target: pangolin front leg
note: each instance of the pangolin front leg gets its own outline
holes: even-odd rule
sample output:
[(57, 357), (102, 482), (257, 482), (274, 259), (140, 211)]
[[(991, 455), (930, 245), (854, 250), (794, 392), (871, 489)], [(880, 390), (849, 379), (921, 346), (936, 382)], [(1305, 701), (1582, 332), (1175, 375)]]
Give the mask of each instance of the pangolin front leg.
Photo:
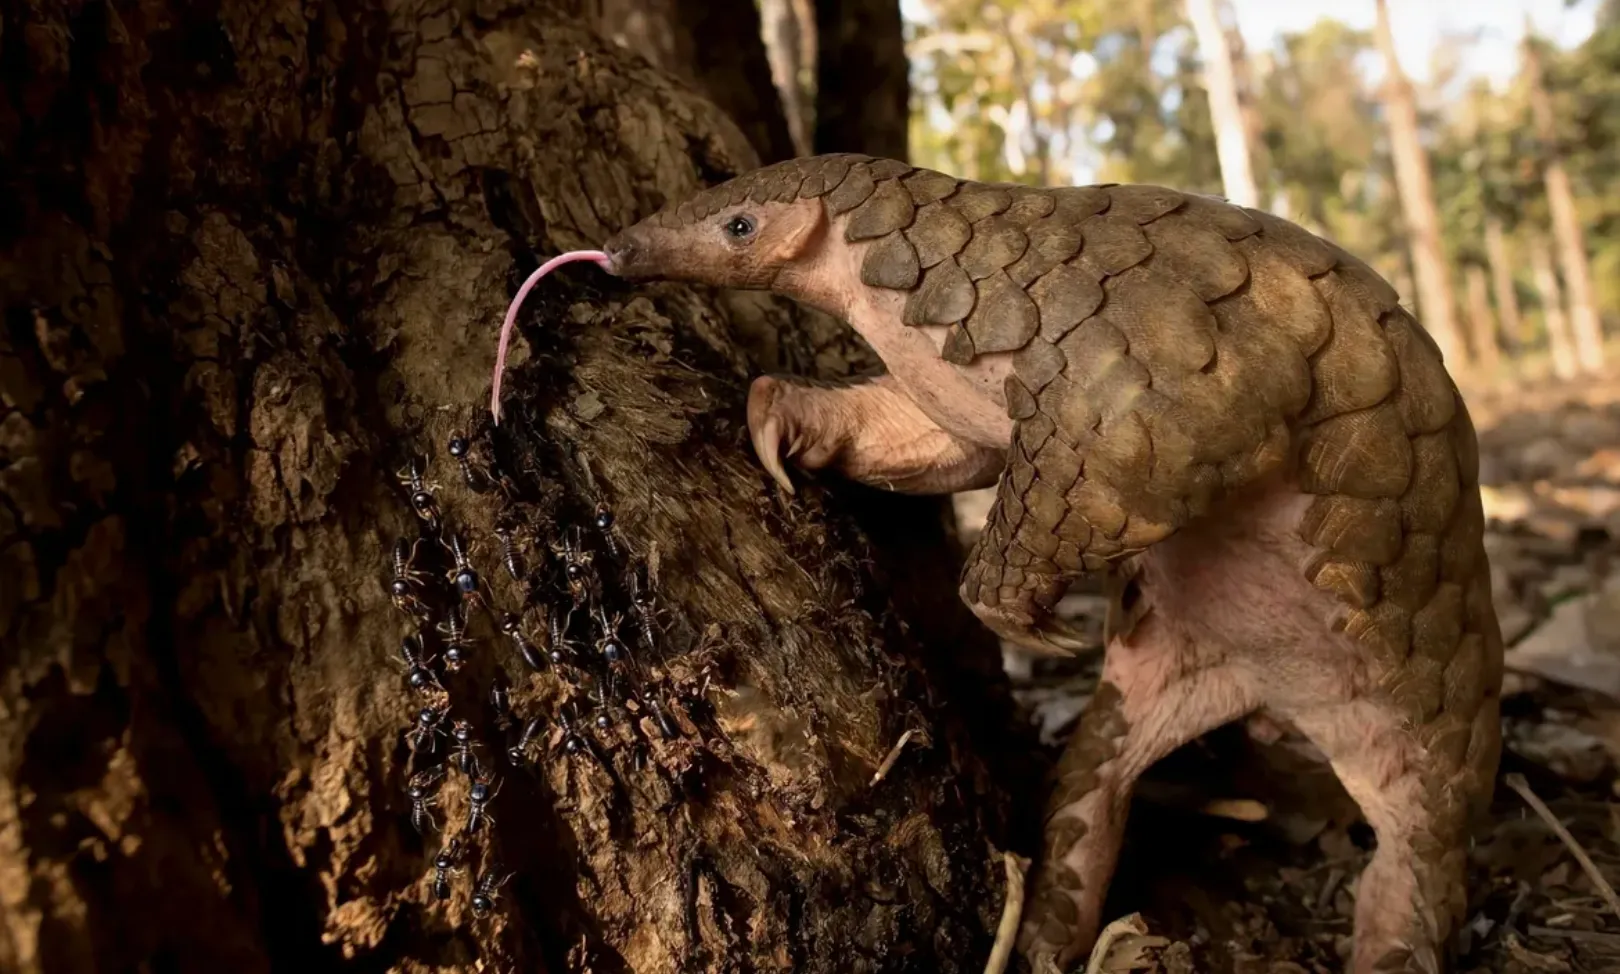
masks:
[(796, 377), (764, 376), (753, 381), (748, 400), (748, 423), (756, 454), (775, 480), (790, 493), (795, 490), (781, 460), (786, 456), (804, 470), (832, 469), (852, 481), (907, 494), (944, 494), (993, 485), (1005, 464), (1005, 450), (978, 444), (946, 432), (922, 412), (892, 376), (884, 375), (842, 383), (814, 383)]

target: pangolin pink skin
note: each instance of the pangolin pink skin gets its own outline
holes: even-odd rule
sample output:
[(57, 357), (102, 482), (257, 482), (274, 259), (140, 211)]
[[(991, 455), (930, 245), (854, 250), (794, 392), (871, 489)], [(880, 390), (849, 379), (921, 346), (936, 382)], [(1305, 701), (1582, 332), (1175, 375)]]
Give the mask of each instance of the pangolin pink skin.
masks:
[[(1488, 799), (1499, 746), (1500, 641), (1483, 566), (1472, 430), (1452, 387), (1411, 320), (1349, 256), (1267, 215), (1170, 198), (1190, 214), (1158, 235), (1165, 261), (1109, 293), (1142, 348), (1125, 350), (1191, 388), (1221, 369), (1199, 357), (1194, 313), (1211, 314), (1190, 288), (1222, 289), (1241, 241), (1252, 300), (1245, 325), (1275, 335), (1314, 312), (1347, 334), (1307, 366), (1327, 401), (1351, 401), (1385, 381), (1384, 421), (1334, 427), (1351, 448), (1305, 461), (1290, 428), (1229, 455), (1219, 474), (1234, 485), (1203, 511), (1155, 539), (1101, 555), (1112, 593), (1102, 681), (1057, 769), (1037, 881), (1026, 904), (1018, 947), (1032, 961), (1070, 969), (1092, 947), (1135, 782), (1146, 768), (1204, 732), (1247, 716), (1295, 726), (1321, 750), (1378, 835), (1378, 852), (1359, 879), (1351, 972), (1446, 971), (1444, 952), (1465, 911), (1463, 810)], [(887, 375), (838, 386), (763, 375), (751, 384), (746, 418), (760, 462), (786, 492), (794, 487), (783, 460), (889, 490), (932, 495), (1002, 484), (997, 510), (1005, 515), (1008, 484), (1037, 464), (1010, 414), (1036, 415), (1024, 378), (1041, 370), (1040, 360), (950, 346), (955, 326), (930, 325), (962, 290), (934, 289), (945, 303), (904, 321), (917, 302), (919, 250), (880, 245), (939, 233), (907, 220), (956, 190), (960, 181), (882, 160), (821, 157), (770, 167), (643, 221), (603, 244), (604, 269), (627, 280), (668, 280), (774, 291), (843, 318), (884, 359)], [(1151, 208), (1175, 192), (1154, 187), (1121, 188), (1117, 216), (1090, 205), (1111, 190), (1072, 188), (1067, 230), (1081, 229), (1104, 274), (1132, 274)], [(1072, 652), (1087, 647), (1053, 618), (1032, 618), (1025, 603), (974, 599), (963, 596), (990, 629), (1035, 653)], [(1332, 490), (1357, 463), (1406, 463), (1412, 488), (1392, 494)], [(1108, 506), (1073, 489), (1051, 519), (1061, 534), (1076, 519), (1087, 538)], [(960, 224), (981, 249), (971, 260), (986, 280), (1002, 228), (981, 214)], [(1127, 353), (1095, 341), (1066, 360), (1077, 371), (1118, 366)], [(1097, 408), (1131, 412), (1130, 385), (1096, 382)], [(1029, 508), (987, 527), (988, 544), (1016, 549), (1008, 527), (1032, 523)], [(1189, 449), (1173, 439), (1140, 451), (1144, 470)], [(1257, 383), (1288, 393), (1283, 364), (1263, 357)], [(1045, 575), (1006, 560), (999, 591)], [(832, 203), (833, 176), (866, 178), (847, 204)], [(1205, 415), (1244, 431), (1243, 418), (1207, 396)], [(908, 173), (911, 202), (873, 188)], [(1077, 410), (1059, 417), (1076, 434), (1099, 419)], [(1364, 539), (1394, 523), (1394, 554)], [(1053, 208), (1026, 197), (1025, 231)], [(999, 315), (969, 339), (1002, 342)], [(1066, 298), (1085, 305), (1087, 281), (1070, 276)], [(1131, 301), (1131, 289), (1181, 300), (1181, 305)], [(1086, 253), (1047, 225), (1046, 245)], [(1420, 649), (1452, 651), (1466, 666), (1437, 661)], [(1392, 421), (1399, 450), (1381, 454)], [(1318, 429), (1353, 410), (1319, 416)], [(1006, 190), (977, 184), (977, 199)]]

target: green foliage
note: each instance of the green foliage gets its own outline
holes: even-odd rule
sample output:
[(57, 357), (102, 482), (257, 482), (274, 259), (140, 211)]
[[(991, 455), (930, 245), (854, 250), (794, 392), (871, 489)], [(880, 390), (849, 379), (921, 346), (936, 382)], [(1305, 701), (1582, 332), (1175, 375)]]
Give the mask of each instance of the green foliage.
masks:
[[(1076, 179), (1076, 160), (1099, 180), (1156, 182), (1214, 194), (1222, 187), (1197, 46), (1179, 0), (925, 0), (930, 17), (912, 28), (916, 105), (913, 129), (914, 162), (980, 179), (1065, 184)], [(1381, 75), (1382, 61), (1369, 34), (1327, 18), (1305, 30), (1280, 37), (1268, 49), (1247, 51), (1246, 94), (1253, 109), (1256, 174), (1268, 205), (1361, 255), (1400, 286), (1407, 280), (1407, 240), (1393, 174), (1381, 100), (1367, 75)], [(1524, 78), (1500, 91), (1478, 82), (1440, 102), (1434, 91), (1449, 91), (1443, 75), (1432, 91), (1420, 91), (1420, 113), (1449, 252), (1455, 264), (1483, 263), (1486, 217), (1498, 219), (1509, 233), (1517, 285), (1532, 305), (1534, 292), (1522, 246), (1551, 232), (1542, 176), (1545, 148), (1536, 137)], [(1539, 48), (1559, 127), (1556, 146), (1574, 183), (1602, 306), (1610, 316), (1620, 314), (1620, 0), (1604, 0), (1593, 36), (1575, 50)], [(1453, 39), (1436, 60), (1456, 64), (1465, 41)]]

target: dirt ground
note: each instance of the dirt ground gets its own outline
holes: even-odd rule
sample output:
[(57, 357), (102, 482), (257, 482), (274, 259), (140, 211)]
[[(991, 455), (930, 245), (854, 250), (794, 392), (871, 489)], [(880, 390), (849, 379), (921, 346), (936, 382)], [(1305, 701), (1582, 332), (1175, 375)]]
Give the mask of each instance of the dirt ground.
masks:
[[(1461, 942), (1461, 972), (1620, 972), (1620, 907), (1611, 908), (1572, 850), (1508, 781), (1519, 774), (1611, 885), (1620, 884), (1620, 568), (1620, 386), (1619, 375), (1575, 384), (1538, 380), (1467, 393), (1481, 442), (1481, 472), (1496, 604), (1508, 649), (1503, 701), (1504, 749), (1490, 827), (1479, 834), (1471, 858), (1471, 914)], [(1139, 933), (1125, 934), (1097, 958), (1100, 971), (1329, 974), (1348, 956), (1357, 876), (1371, 854), (1372, 834), (1311, 745), (1290, 735), (1261, 739), (1234, 724), (1184, 749), (1152, 770), (1137, 795), (1105, 917), (1140, 915)], [(1039, 725), (1042, 743), (1055, 755), (1094, 687), (1101, 656), (1039, 664), (1008, 651), (1007, 666), (1028, 719)], [(1100, 598), (1076, 591), (1064, 603), (1067, 615), (1100, 631)], [(989, 491), (958, 497), (963, 531), (971, 538), (988, 508)]]

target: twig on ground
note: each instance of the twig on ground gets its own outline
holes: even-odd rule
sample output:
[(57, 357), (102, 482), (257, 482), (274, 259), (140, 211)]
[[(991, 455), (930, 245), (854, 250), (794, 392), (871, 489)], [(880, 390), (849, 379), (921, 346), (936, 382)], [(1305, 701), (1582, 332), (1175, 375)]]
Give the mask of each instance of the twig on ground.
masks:
[(1139, 912), (1109, 922), (1100, 933), (1088, 961), (1085, 974), (1100, 974), (1108, 954), (1116, 940), (1125, 935), (1145, 936), (1149, 931)]
[(1620, 897), (1598, 869), (1586, 851), (1539, 797), (1534, 794), (1523, 775), (1518, 773), (1510, 773), (1504, 776), (1505, 783), (1522, 797), (1553, 831), (1565, 845), (1597, 888), (1616, 915), (1620, 918)]
[(985, 968), (985, 974), (1003, 974), (1012, 954), (1023, 909), (1025, 876), (1029, 861), (1009, 851), (1003, 854), (1006, 874), (1006, 900), (991, 953)]
[(916, 733), (916, 729), (911, 729), (904, 732), (885, 757), (873, 777), (870, 784), (874, 786), (881, 782), (893, 768), (903, 749)]

